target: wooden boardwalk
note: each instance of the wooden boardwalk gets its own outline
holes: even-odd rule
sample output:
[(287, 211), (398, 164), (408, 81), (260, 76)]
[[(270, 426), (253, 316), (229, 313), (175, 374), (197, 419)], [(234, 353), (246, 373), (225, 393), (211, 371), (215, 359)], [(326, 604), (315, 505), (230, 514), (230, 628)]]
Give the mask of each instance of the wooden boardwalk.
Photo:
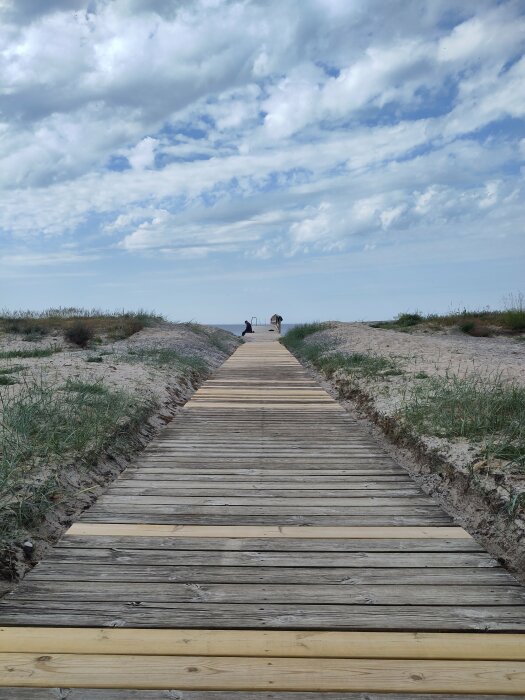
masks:
[(0, 698), (130, 699), (135, 698), (316, 700), (410, 698), (503, 697), (525, 695), (525, 590), (430, 498), (421, 492), (405, 471), (389, 457), (268, 333), (261, 332), (240, 348), (196, 394), (172, 424), (110, 488), (0, 606)]

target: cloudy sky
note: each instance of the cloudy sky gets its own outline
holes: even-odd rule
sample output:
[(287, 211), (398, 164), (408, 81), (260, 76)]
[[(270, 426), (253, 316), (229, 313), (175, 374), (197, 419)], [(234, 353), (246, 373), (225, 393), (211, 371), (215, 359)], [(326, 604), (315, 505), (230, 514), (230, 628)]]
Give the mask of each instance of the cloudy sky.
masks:
[(0, 0), (0, 306), (40, 308), (71, 305), (157, 309), (175, 320), (230, 322), (280, 312), (287, 320), (384, 318), (406, 310), (434, 311), (500, 305), (505, 295), (523, 290), (525, 199), (523, 179), (525, 152), (525, 2), (519, 0), (107, 0)]

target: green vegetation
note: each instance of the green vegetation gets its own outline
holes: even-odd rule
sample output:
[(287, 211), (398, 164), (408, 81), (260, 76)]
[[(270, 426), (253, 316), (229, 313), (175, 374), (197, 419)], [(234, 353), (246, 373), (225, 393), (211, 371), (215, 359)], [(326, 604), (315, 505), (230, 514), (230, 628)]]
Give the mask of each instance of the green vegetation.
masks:
[(218, 329), (209, 328), (193, 322), (187, 322), (181, 325), (183, 325), (194, 333), (205, 338), (208, 342), (211, 345), (221, 352), (229, 353), (229, 349), (223, 338), (224, 332)]
[(477, 337), (486, 337), (500, 333), (513, 334), (525, 332), (525, 302), (522, 295), (510, 295), (507, 301), (507, 308), (502, 311), (477, 310), (469, 311), (465, 309), (445, 315), (432, 314), (425, 316), (418, 312), (399, 314), (396, 320), (373, 323), (371, 327), (407, 331), (414, 328), (433, 330), (442, 330), (456, 327), (464, 333)]
[(285, 334), (280, 342), (302, 359), (311, 363), (314, 367), (322, 372), (330, 379), (337, 370), (342, 370), (359, 376), (368, 377), (389, 374), (400, 374), (396, 363), (390, 359), (370, 354), (358, 353), (347, 353), (331, 352), (329, 348), (321, 343), (305, 342), (308, 337), (316, 333), (332, 328), (334, 324), (326, 323), (310, 323), (296, 326)]
[(329, 322), (311, 322), (313, 323), (300, 324), (289, 330), (281, 340), (281, 342), (292, 352), (302, 347), (303, 341), (310, 335), (332, 328), (334, 326)]
[(9, 374), (16, 372), (18, 372), (24, 369), (24, 365), (12, 365), (2, 368), (0, 368), (0, 375), (4, 375)]
[(0, 394), (0, 409), (3, 417), (0, 426), (0, 539), (12, 539), (18, 530), (32, 526), (41, 519), (56, 497), (56, 492), (60, 487), (60, 470), (65, 470), (70, 463), (86, 467), (94, 464), (108, 447), (123, 452), (139, 428), (155, 408), (153, 402), (124, 392), (111, 390), (100, 383), (68, 381), (61, 389), (33, 377), (22, 385), (16, 393), (8, 391)]
[[(124, 339), (145, 328), (156, 325), (164, 321), (163, 317), (155, 313), (142, 310), (136, 312), (120, 311), (105, 311), (98, 309), (89, 310), (71, 307), (67, 308), (50, 309), (42, 312), (24, 311), (9, 312), (4, 310), (0, 314), (0, 331), (20, 334), (27, 340), (37, 340), (51, 333), (60, 333), (67, 334), (77, 327), (90, 334), (90, 340), (101, 334), (105, 335), (111, 340)], [(72, 338), (71, 342), (78, 342)]]
[(17, 383), (17, 380), (10, 376), (5, 374), (0, 374), (0, 386), (5, 385), (11, 385)]
[(495, 379), (489, 382), (478, 375), (471, 375), (464, 377), (431, 377), (426, 382), (415, 384), (405, 398), (405, 402), (399, 416), (406, 426), (416, 433), (448, 438), (464, 438), (471, 441), (483, 440), (487, 456), (497, 457), (525, 466), (525, 388)]
[(139, 348), (129, 350), (126, 359), (129, 361), (142, 362), (160, 368), (168, 368), (177, 370), (191, 370), (200, 376), (205, 376), (209, 373), (209, 368), (205, 360), (197, 356), (184, 355), (173, 349), (167, 348), (144, 349)]
[[(431, 377), (425, 372), (417, 372), (412, 379), (421, 380), (408, 385), (404, 383), (397, 417), (406, 430), (412, 434), (435, 436), (451, 440), (462, 439), (479, 444), (482, 452), (487, 458), (494, 457), (507, 461), (520, 468), (525, 468), (525, 388), (496, 378), (488, 380), (476, 374), (464, 376)], [(310, 362), (330, 379), (338, 369), (345, 373), (337, 383), (342, 396), (351, 395), (359, 386), (358, 380), (376, 380), (405, 373), (392, 358), (362, 353), (343, 353), (335, 351), (335, 342), (330, 346), (310, 336), (328, 328), (330, 324), (307, 324), (295, 328), (285, 335), (281, 342), (303, 360)]]
[(38, 358), (49, 357), (54, 354), (56, 350), (49, 348), (45, 349), (16, 350), (0, 351), (0, 359), (25, 358)]
[(89, 343), (94, 337), (95, 333), (93, 328), (85, 322), (81, 320), (78, 320), (73, 322), (70, 326), (65, 329), (64, 336), (67, 341), (82, 348), (86, 348)]

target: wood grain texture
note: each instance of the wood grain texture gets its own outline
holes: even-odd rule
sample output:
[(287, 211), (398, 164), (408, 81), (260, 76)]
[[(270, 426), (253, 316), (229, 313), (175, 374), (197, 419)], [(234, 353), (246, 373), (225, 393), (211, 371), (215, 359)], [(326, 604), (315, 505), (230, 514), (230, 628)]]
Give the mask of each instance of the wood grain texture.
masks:
[(2, 627), (0, 631), (0, 652), (105, 654), (114, 652), (117, 644), (120, 653), (140, 655), (257, 656), (263, 657), (342, 658), (380, 658), (482, 660), (512, 660), (525, 661), (525, 635), (509, 634), (370, 632), (343, 632), (243, 630), (144, 629), (90, 628)]
[(0, 655), (2, 678), (13, 686), (51, 686), (135, 688), (154, 689), (178, 686), (183, 689), (254, 690), (411, 692), (510, 693), (516, 695), (525, 693), (525, 661), (464, 661), (376, 659), (332, 659), (318, 658), (313, 666), (311, 659), (244, 657), (241, 663), (233, 657), (167, 656), (52, 654), (41, 655), (13, 653)]
[(64, 698), (92, 700), (129, 698), (195, 700), (344, 700), (455, 699), (458, 693), (481, 698), (525, 695), (525, 591), (497, 562), (412, 481), (408, 474), (334, 401), (283, 347), (261, 336), (241, 347), (195, 395), (180, 414), (107, 491), (15, 591), (0, 603), (1, 698)]
[(276, 539), (280, 538), (335, 539), (380, 539), (384, 540), (397, 539), (449, 539), (472, 540), (471, 536), (460, 527), (421, 527), (417, 528), (397, 527), (331, 527), (255, 526), (251, 525), (214, 527), (206, 526), (156, 525), (141, 524), (97, 523), (79, 522), (72, 525), (66, 533), (67, 536), (88, 535), (98, 535), (144, 537), (205, 537), (228, 538), (267, 538)]

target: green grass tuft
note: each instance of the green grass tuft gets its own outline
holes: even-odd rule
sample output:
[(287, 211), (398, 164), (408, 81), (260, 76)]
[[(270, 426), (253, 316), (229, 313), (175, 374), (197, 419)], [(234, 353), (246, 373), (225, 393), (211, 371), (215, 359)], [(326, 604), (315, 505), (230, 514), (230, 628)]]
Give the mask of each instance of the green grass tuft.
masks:
[(11, 366), (0, 368), (0, 375), (5, 375), (13, 373), (22, 371), (25, 368), (24, 365), (11, 365)]
[(5, 374), (0, 374), (0, 386), (5, 385), (3, 386), (9, 385), (16, 384), (17, 380), (10, 376)]
[(64, 390), (77, 392), (81, 394), (92, 394), (100, 395), (107, 394), (109, 390), (101, 381), (91, 383), (68, 379), (64, 387)]
[(130, 361), (142, 362), (148, 364), (161, 368), (169, 368), (183, 370), (191, 369), (201, 376), (206, 376), (209, 372), (209, 368), (205, 360), (197, 356), (193, 356), (185, 355), (173, 349), (168, 348), (142, 349), (137, 348), (128, 351), (127, 358)]
[(4, 351), (0, 351), (0, 359), (25, 358), (37, 358), (50, 357), (57, 351), (53, 349), (48, 348), (46, 349), (16, 350)]
[(69, 381), (61, 388), (34, 377), (25, 381), (16, 393), (7, 391), (0, 394), (0, 408), (2, 415), (0, 430), (0, 538), (11, 539), (18, 530), (42, 518), (47, 508), (51, 507), (54, 481), (59, 473), (71, 463), (87, 467), (96, 463), (105, 450), (110, 446), (114, 450), (123, 452), (154, 408), (153, 400), (110, 389), (98, 383), (94, 384)]
[(330, 379), (337, 370), (341, 370), (361, 376), (371, 377), (389, 373), (400, 373), (396, 363), (390, 359), (365, 353), (349, 353), (331, 352), (323, 343), (305, 342), (308, 337), (333, 327), (331, 323), (311, 323), (297, 326), (287, 332), (280, 342), (302, 359), (311, 363)]
[(462, 438), (472, 441), (483, 441), (487, 455), (510, 460), (525, 467), (525, 388), (515, 385), (505, 383), (497, 379), (489, 382), (478, 375), (471, 375), (466, 377), (431, 377), (424, 383), (415, 385), (407, 396), (405, 405), (402, 409), (400, 415), (405, 424), (416, 433), (451, 439)]

